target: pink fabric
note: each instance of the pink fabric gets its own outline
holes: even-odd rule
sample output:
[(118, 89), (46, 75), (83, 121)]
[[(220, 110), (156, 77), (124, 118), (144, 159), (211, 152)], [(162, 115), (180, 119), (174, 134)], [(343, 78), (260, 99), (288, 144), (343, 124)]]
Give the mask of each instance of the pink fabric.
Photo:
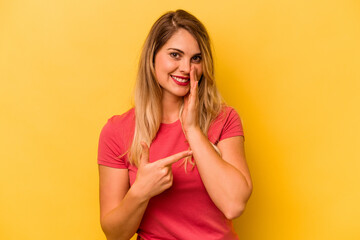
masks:
[[(186, 174), (185, 170), (181, 160), (172, 165), (173, 177), (173, 186), (150, 200), (137, 233), (146, 240), (151, 239), (239, 239), (233, 229), (232, 222), (226, 218), (223, 214), (214, 204), (208, 194), (202, 182), (200, 175), (196, 166), (192, 170), (189, 163)], [(129, 111), (121, 115), (116, 115), (110, 118), (103, 128), (100, 135), (98, 154), (98, 164), (116, 168), (127, 168), (129, 172), (129, 181), (132, 186), (136, 177), (137, 168), (128, 163), (127, 155), (117, 158), (127, 150), (131, 142), (134, 130), (134, 109), (130, 109)], [(160, 128), (150, 147), (149, 160), (151, 162), (167, 157), (181, 151), (187, 150), (189, 146), (183, 133), (180, 121), (169, 124), (161, 124)], [(219, 115), (210, 128), (208, 132), (208, 137), (210, 141), (216, 145), (221, 140), (230, 137), (244, 135), (241, 121), (239, 116), (235, 110), (230, 107), (226, 107), (225, 112)]]

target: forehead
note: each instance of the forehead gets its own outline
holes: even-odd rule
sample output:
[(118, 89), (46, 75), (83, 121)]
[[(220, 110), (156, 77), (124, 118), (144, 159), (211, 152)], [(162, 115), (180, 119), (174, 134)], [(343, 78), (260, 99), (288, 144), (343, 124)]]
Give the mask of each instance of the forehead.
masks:
[(180, 29), (174, 33), (168, 41), (164, 44), (163, 49), (167, 50), (169, 48), (175, 48), (181, 50), (185, 53), (192, 54), (200, 53), (200, 49), (197, 41), (187, 30), (183, 29)]

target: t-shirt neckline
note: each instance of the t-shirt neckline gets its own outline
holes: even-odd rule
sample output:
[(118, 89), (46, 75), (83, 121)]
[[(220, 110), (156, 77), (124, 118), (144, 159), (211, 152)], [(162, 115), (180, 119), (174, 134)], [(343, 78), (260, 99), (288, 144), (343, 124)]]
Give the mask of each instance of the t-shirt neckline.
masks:
[(180, 125), (180, 119), (176, 120), (175, 122), (169, 123), (162, 123), (159, 125), (163, 128), (167, 128), (177, 126), (179, 123)]

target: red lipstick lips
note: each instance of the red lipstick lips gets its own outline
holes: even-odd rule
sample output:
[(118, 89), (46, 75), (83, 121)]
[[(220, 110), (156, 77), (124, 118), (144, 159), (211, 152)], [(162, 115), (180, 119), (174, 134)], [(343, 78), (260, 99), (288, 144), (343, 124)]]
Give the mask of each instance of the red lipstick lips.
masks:
[(190, 81), (189, 82), (190, 78), (189, 77), (185, 77), (181, 76), (170, 75), (172, 79), (173, 79), (175, 83), (181, 86), (186, 86), (188, 85)]

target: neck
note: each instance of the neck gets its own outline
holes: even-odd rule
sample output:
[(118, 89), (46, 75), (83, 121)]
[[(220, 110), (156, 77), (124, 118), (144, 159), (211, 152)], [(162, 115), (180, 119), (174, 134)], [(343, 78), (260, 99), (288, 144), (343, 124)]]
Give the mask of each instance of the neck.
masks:
[(182, 102), (183, 102), (182, 97), (176, 97), (172, 96), (172, 97), (164, 95), (163, 94), (162, 101), (162, 123), (171, 123), (177, 121), (179, 118), (179, 113)]

